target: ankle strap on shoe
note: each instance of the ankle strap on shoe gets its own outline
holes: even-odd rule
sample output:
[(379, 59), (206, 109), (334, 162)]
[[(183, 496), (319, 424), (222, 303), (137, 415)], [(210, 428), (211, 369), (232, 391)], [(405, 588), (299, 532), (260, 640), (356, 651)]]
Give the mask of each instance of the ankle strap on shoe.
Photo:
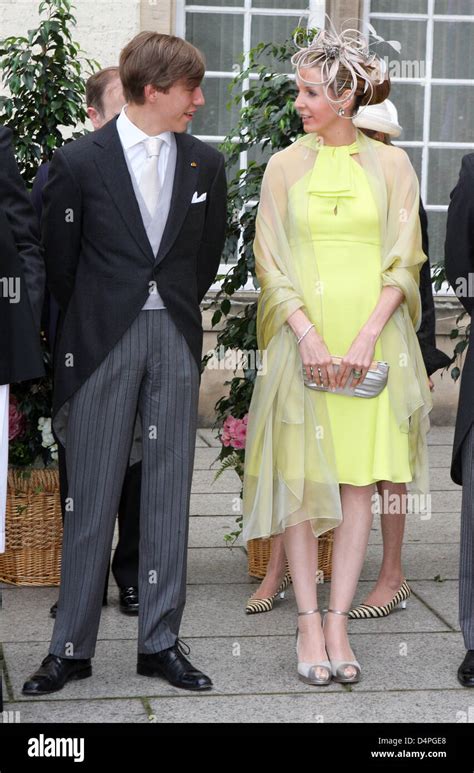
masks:
[(345, 616), (349, 616), (350, 612), (348, 612), (332, 609), (329, 608), (324, 610), (326, 613), (329, 612), (339, 615)]
[(308, 615), (316, 613), (318, 613), (321, 611), (317, 608), (312, 610), (301, 612), (297, 612), (298, 616)]

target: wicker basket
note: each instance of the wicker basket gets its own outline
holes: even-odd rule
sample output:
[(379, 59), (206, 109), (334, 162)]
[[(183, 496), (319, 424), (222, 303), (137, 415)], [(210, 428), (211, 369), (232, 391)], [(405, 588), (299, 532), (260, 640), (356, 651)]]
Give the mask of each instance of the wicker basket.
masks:
[(6, 552), (0, 555), (0, 582), (16, 585), (33, 586), (46, 586), (59, 585), (62, 535), (62, 523), (59, 490), (59, 474), (57, 469), (9, 469), (8, 476), (6, 519)]
[[(263, 578), (266, 573), (271, 551), (271, 539), (254, 539), (247, 542), (248, 562), (248, 573), (252, 576), (259, 578)], [(318, 571), (322, 572), (322, 578), (325, 583), (331, 579), (332, 563), (333, 537), (333, 530), (330, 530), (318, 538)]]

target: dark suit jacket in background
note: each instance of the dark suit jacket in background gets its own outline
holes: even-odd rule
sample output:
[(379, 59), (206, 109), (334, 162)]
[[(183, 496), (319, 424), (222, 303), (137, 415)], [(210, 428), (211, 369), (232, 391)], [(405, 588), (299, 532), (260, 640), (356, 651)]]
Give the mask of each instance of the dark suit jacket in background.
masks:
[(9, 298), (0, 295), (0, 385), (38, 378), (44, 374), (39, 335), (45, 276), (43, 257), (39, 242), (39, 232), (37, 220), (26, 189), (18, 170), (11, 145), (11, 131), (0, 126), (0, 277), (19, 278), (20, 303), (11, 303)]
[[(447, 228), (445, 247), (445, 269), (448, 280), (455, 290), (459, 287), (459, 279), (464, 279), (467, 286), (471, 274), (471, 285), (474, 279), (474, 153), (463, 157), (459, 180), (451, 195), (451, 200), (448, 211)], [(473, 342), (474, 328), (471, 321), (469, 345), (465, 351), (465, 358), (462, 372), (460, 392), (455, 431), (451, 469), (451, 476), (454, 482), (462, 486), (462, 461), (461, 454), (462, 444), (474, 420), (474, 347)], [(474, 306), (474, 296), (458, 295), (459, 300), (472, 318)]]
[(450, 357), (436, 347), (436, 321), (429, 255), (428, 224), (427, 216), (420, 198), (419, 213), (422, 237), (422, 248), (427, 258), (420, 271), (420, 283), (419, 287), (422, 307), (422, 319), (417, 334), (424, 362), (429, 377), (437, 370), (448, 367), (451, 361)]
[[(154, 281), (172, 319), (183, 335), (198, 366), (201, 362), (203, 337), (200, 303), (216, 275), (224, 243), (226, 212), (226, 187), (224, 158), (219, 152), (190, 135), (176, 133), (177, 161), (169, 216), (157, 256), (153, 254), (143, 223), (114, 119), (101, 129), (66, 145), (55, 152), (49, 168), (48, 182), (44, 190), (43, 234), (49, 287), (61, 308), (63, 323), (55, 354), (55, 389), (53, 411), (54, 416), (100, 364), (136, 318), (149, 296), (149, 283)], [(194, 192), (207, 194), (207, 199), (197, 204), (191, 203)], [(74, 354), (74, 368), (66, 365), (67, 354)]]
[[(55, 338), (59, 322), (59, 307), (47, 288), (46, 287), (42, 315), (42, 329), (45, 333), (51, 354), (53, 353)], [(31, 192), (31, 199), (39, 220), (40, 224), (42, 220), (43, 200), (43, 190), (48, 180), (49, 162), (45, 162), (40, 165), (37, 171), (33, 184)]]

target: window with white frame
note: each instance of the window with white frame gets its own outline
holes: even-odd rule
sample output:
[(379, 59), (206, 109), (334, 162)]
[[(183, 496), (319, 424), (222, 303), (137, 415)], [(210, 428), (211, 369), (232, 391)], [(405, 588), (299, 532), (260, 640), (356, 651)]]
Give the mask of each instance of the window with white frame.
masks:
[[(430, 257), (432, 264), (442, 261), (449, 194), (456, 183), (463, 155), (474, 150), (474, 0), (363, 0), (363, 22), (370, 22), (385, 40), (398, 40), (402, 46), (400, 55), (386, 45), (380, 52), (387, 57), (392, 87), (391, 98), (398, 110), (403, 133), (395, 142), (407, 151), (420, 180), (420, 191), (429, 219)], [(247, 56), (251, 48), (261, 41), (284, 42), (302, 18), (310, 15), (315, 27), (324, 25), (325, 0), (221, 0), (202, 0), (198, 3), (187, 0), (177, 0), (176, 31), (206, 53), (207, 69), (203, 85), (207, 103), (205, 109), (198, 112), (192, 126), (192, 133), (211, 144), (219, 145), (236, 121), (236, 108), (228, 110), (229, 95), (228, 86), (238, 69), (241, 55)], [(240, 163), (245, 166), (245, 156)]]
[[(230, 98), (228, 87), (241, 66), (241, 56), (248, 57), (249, 50), (261, 42), (283, 43), (302, 19), (310, 14), (315, 24), (323, 24), (326, 0), (270, 0), (202, 0), (198, 3), (187, 0), (177, 0), (176, 34), (182, 36), (202, 50), (206, 59), (206, 73), (203, 85), (206, 101), (206, 108), (198, 113), (192, 125), (192, 133), (205, 141), (217, 144), (223, 140), (237, 120), (237, 107), (230, 111), (226, 108)], [(288, 73), (292, 69), (288, 62)]]
[[(206, 73), (203, 86), (207, 106), (198, 112), (191, 126), (192, 133), (200, 139), (217, 146), (237, 122), (237, 107), (227, 108), (230, 98), (228, 87), (240, 68), (246, 64), (250, 50), (260, 42), (282, 43), (287, 40), (300, 21), (310, 15), (315, 27), (324, 25), (325, 0), (269, 0), (202, 0), (198, 3), (187, 0), (177, 0), (176, 34), (182, 36), (203, 51), (206, 59)], [(245, 168), (246, 158), (244, 153), (241, 158), (241, 167)], [(253, 289), (253, 284), (249, 281), (247, 289)], [(287, 70), (291, 73), (291, 66), (288, 62)], [(224, 272), (229, 267), (221, 267)]]
[(366, 0), (365, 17), (385, 40), (398, 40), (402, 46), (400, 56), (391, 50), (388, 62), (392, 86), (390, 97), (398, 109), (399, 122), (405, 131), (395, 143), (403, 147), (409, 155), (419, 177), (421, 196), (428, 214), (430, 245), (430, 259), (432, 264), (443, 260), (447, 212), (450, 192), (456, 184), (463, 156), (474, 150), (474, 0)]

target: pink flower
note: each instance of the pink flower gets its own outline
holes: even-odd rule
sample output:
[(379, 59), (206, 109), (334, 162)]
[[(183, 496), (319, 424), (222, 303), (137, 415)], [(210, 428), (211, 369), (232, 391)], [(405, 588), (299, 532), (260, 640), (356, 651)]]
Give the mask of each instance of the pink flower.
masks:
[(22, 435), (26, 427), (26, 420), (24, 414), (19, 409), (17, 399), (11, 395), (9, 405), (9, 439), (10, 441)]
[(232, 416), (227, 416), (223, 424), (221, 436), (221, 440), (223, 445), (227, 447), (231, 445), (235, 420)]
[(248, 417), (247, 415), (242, 419), (238, 419), (229, 415), (224, 421), (222, 430), (221, 439), (223, 445), (227, 447), (230, 446), (237, 450), (243, 449), (245, 448), (247, 425)]

